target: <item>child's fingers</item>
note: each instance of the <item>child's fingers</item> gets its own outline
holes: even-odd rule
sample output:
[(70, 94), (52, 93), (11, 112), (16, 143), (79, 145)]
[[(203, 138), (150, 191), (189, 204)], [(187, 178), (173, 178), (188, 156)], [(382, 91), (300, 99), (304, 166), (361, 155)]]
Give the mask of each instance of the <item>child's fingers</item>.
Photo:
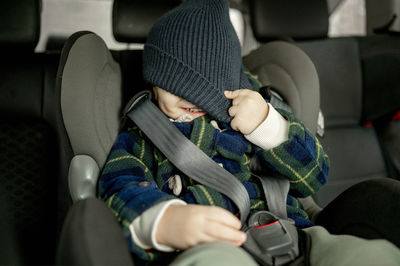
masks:
[(246, 239), (246, 234), (243, 232), (239, 230), (225, 225), (220, 223), (214, 223), (205, 228), (205, 233), (211, 237), (215, 239), (215, 241), (226, 241), (230, 242), (234, 244), (242, 244)]
[(229, 99), (233, 99), (234, 98), (233, 95), (233, 91), (224, 91), (224, 93), (225, 97)]
[(229, 99), (233, 99), (241, 95), (243, 95), (247, 93), (247, 90), (245, 89), (237, 89), (239, 90), (231, 91), (224, 91), (225, 96)]
[(236, 106), (240, 104), (240, 103), (243, 99), (243, 97), (244, 96), (240, 95), (238, 96), (233, 99), (232, 100), (232, 105), (236, 105)]
[(230, 126), (231, 126), (233, 130), (238, 131), (240, 131), (239, 123), (240, 125), (240, 123), (238, 119), (236, 118), (235, 118), (231, 121)]
[(228, 110), (229, 115), (232, 117), (234, 117), (236, 114), (239, 108), (237, 107), (239, 106), (233, 105), (235, 106), (231, 106)]
[(211, 222), (217, 222), (236, 229), (240, 229), (241, 227), (241, 223), (239, 219), (230, 212), (226, 210), (219, 207), (210, 207), (207, 219)]

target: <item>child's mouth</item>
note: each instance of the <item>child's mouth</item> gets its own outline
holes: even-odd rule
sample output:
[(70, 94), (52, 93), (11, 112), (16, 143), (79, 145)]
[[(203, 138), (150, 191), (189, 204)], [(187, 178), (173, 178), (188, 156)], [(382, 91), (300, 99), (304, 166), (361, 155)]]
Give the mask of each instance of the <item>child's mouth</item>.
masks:
[(206, 112), (199, 108), (181, 108), (186, 112), (192, 114), (206, 114)]

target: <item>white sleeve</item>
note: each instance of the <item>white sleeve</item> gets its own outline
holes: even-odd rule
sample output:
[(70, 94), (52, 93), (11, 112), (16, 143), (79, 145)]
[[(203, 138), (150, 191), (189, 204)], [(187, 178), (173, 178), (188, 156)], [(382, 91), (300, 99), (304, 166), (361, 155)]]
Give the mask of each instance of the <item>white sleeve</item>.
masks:
[(269, 112), (267, 117), (253, 132), (248, 135), (245, 135), (245, 138), (252, 143), (262, 148), (267, 150), (275, 147), (288, 140), (289, 122), (280, 114), (276, 110), (269, 102), (268, 104), (269, 108)]
[(131, 234), (133, 242), (141, 248), (146, 249), (154, 248), (158, 250), (166, 252), (171, 252), (176, 250), (168, 246), (157, 243), (156, 238), (156, 230), (160, 221), (166, 210), (170, 205), (186, 205), (187, 203), (182, 200), (177, 199), (173, 199), (168, 201), (162, 202), (152, 207), (144, 212), (139, 216), (131, 223), (129, 227)]

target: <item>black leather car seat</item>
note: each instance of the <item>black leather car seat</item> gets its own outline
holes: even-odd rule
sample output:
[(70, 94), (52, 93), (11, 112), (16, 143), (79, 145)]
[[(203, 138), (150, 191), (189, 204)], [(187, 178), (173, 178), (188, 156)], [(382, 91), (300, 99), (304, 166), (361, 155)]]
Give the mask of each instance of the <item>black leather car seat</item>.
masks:
[(325, 120), (325, 136), (320, 140), (331, 159), (331, 169), (328, 183), (314, 196), (318, 204), (324, 207), (342, 192), (351, 186), (364, 180), (389, 176), (387, 167), (390, 162), (382, 152), (379, 140), (374, 127), (368, 121), (374, 121), (397, 110), (400, 106), (400, 82), (398, 74), (400, 70), (400, 38), (391, 36), (378, 36), (331, 38), (327, 38), (329, 14), (326, 1), (295, 1), (251, 0), (249, 13), (254, 35), (259, 42), (266, 42), (276, 39), (290, 40), (303, 50), (312, 60), (316, 67), (320, 82), (321, 107)]
[(39, 264), (45, 265), (54, 264), (56, 247), (58, 240), (58, 235), (69, 205), (66, 182), (67, 165), (63, 163), (67, 153), (63, 145), (62, 130), (55, 92), (55, 78), (58, 65), (59, 54), (34, 53), (34, 49), (38, 41), (40, 29), (40, 1), (22, 0), (18, 1), (0, 1), (0, 52), (1, 56), (0, 67), (0, 203), (1, 214), (0, 239), (0, 264), (24, 265)]

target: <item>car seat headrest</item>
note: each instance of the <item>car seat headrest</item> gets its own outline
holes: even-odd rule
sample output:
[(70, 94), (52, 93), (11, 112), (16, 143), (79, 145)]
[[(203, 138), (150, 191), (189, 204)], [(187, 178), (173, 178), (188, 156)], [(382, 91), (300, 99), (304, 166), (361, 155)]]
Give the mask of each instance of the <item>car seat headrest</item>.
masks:
[(263, 42), (275, 39), (287, 38), (291, 38), (295, 40), (299, 40), (323, 38), (327, 37), (329, 22), (328, 6), (325, 0), (282, 0), (278, 1), (274, 0), (250, 0), (250, 13), (251, 25), (253, 29), (255, 38), (259, 41)]
[(120, 42), (131, 43), (144, 43), (151, 28), (158, 18), (168, 11), (179, 5), (182, 1), (178, 0), (114, 0), (113, 6), (112, 21), (113, 34), (116, 40)]
[(0, 1), (0, 49), (8, 51), (13, 50), (26, 50), (33, 51), (37, 44), (40, 32), (40, 20), (41, 0), (19, 0), (17, 1)]
[(259, 81), (264, 85), (270, 85), (282, 96), (292, 109), (294, 114), (300, 119), (314, 135), (317, 129), (317, 122), (320, 105), (320, 90), (318, 73), (313, 63), (305, 52), (292, 43), (279, 41), (273, 41), (262, 45), (243, 58), (243, 62), (250, 72), (257, 75)]

